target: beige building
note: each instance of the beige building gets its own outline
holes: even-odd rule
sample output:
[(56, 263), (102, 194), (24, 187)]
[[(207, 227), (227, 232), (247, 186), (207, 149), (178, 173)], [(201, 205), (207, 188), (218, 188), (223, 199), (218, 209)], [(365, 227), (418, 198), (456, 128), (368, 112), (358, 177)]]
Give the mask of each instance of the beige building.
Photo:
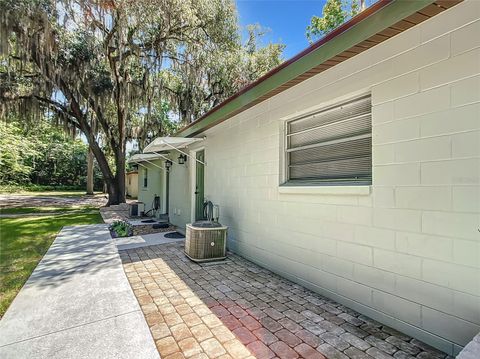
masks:
[[(170, 171), (169, 209), (170, 221), (181, 228), (198, 217), (198, 206), (205, 198), (220, 206), (220, 222), (229, 227), (228, 245), (231, 250), (298, 283), (451, 354), (457, 353), (480, 329), (480, 57), (480, 1), (470, 0), (461, 2), (397, 1), (380, 3), (247, 88), (180, 132), (179, 136), (205, 138), (181, 150), (189, 155), (185, 164), (174, 163)], [(171, 158), (176, 159), (180, 152), (171, 151)]]
[(130, 171), (126, 173), (126, 193), (127, 197), (134, 199), (136, 199), (138, 195), (138, 171)]
[[(149, 216), (167, 214), (168, 212), (168, 173), (165, 165), (166, 157), (162, 155), (152, 154), (136, 154), (129, 159), (129, 163), (137, 167), (137, 175), (136, 188), (131, 191), (136, 191), (138, 202), (144, 203), (140, 210)], [(155, 213), (152, 211), (157, 206)]]

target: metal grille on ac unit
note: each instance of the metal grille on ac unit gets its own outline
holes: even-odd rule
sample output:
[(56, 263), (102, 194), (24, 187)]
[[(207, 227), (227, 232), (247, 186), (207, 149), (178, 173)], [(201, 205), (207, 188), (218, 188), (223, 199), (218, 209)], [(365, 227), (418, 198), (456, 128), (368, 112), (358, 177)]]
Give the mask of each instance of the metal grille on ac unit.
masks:
[(205, 221), (200, 221), (192, 224), (187, 224), (186, 229), (185, 254), (192, 260), (198, 262), (202, 262), (216, 260), (221, 260), (226, 258), (226, 249), (227, 227), (222, 225), (217, 222)]

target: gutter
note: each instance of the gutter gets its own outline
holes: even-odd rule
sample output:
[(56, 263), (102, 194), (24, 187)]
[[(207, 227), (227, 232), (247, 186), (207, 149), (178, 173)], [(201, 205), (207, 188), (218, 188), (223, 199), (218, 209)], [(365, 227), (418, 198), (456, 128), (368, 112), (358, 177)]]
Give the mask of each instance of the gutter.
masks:
[(261, 102), (272, 96), (268, 96), (270, 92), (276, 89), (326, 61), (345, 51), (431, 4), (436, 0), (417, 0), (413, 1), (393, 0), (381, 0), (376, 3), (334, 30), (292, 58), (281, 64), (215, 107), (199, 118), (179, 131), (175, 136), (192, 137)]

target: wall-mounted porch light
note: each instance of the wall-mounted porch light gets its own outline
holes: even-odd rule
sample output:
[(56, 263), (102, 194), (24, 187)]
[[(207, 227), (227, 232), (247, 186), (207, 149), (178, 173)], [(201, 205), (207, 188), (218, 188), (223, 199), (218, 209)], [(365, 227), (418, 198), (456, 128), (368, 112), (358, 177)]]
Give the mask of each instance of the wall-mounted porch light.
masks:
[(165, 167), (168, 171), (170, 169), (173, 163), (171, 162), (173, 161), (168, 160), (166, 161), (165, 162)]
[(180, 154), (178, 158), (178, 164), (184, 164), (187, 160), (187, 156), (184, 154)]

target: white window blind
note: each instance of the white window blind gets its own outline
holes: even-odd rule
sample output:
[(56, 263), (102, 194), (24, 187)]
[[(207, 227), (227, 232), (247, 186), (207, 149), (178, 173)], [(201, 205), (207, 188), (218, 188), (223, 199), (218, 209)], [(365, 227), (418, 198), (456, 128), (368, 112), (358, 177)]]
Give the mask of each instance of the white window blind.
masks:
[(287, 185), (344, 184), (371, 184), (372, 177), (371, 108), (371, 96), (368, 95), (331, 106), (316, 113), (286, 123), (286, 169)]

